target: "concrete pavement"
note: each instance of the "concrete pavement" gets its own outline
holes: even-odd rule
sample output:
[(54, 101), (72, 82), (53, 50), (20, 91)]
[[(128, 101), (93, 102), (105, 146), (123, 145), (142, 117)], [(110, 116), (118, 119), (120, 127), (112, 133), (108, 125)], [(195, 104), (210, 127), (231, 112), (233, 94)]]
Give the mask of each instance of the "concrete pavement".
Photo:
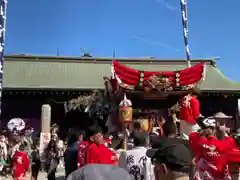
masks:
[[(64, 169), (58, 169), (56, 175), (56, 180), (64, 180), (64, 176), (65, 174)], [(47, 173), (45, 172), (40, 172), (38, 176), (38, 180), (47, 180), (46, 176), (47, 178)], [(0, 178), (0, 180), (12, 180), (12, 177), (10, 176), (6, 177), (8, 178), (4, 177)], [(27, 180), (30, 180), (30, 175), (29, 173)]]

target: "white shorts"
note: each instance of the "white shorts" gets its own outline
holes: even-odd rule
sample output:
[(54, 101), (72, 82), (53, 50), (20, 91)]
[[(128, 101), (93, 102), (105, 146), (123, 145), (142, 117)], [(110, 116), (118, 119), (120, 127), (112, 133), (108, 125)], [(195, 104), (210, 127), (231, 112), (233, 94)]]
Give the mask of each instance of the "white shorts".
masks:
[(180, 129), (181, 133), (183, 133), (187, 135), (188, 135), (192, 132), (197, 132), (200, 128), (198, 124), (191, 124), (185, 121), (186, 120), (181, 120), (180, 123)]

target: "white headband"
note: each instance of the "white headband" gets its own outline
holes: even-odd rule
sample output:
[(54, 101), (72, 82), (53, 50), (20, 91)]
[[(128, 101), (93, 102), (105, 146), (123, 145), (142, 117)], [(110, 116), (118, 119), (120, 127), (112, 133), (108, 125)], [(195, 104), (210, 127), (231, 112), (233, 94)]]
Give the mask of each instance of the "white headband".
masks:
[(216, 125), (216, 120), (214, 118), (210, 117), (207, 118), (203, 120), (203, 124), (207, 127), (215, 127)]

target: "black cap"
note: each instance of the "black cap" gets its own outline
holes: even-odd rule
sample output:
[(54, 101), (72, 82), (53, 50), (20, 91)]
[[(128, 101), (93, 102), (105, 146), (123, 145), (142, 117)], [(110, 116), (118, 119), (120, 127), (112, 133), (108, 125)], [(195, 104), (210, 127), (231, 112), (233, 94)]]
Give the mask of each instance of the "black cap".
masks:
[(151, 149), (147, 150), (146, 154), (150, 159), (151, 157), (152, 162), (157, 163), (164, 163), (168, 168), (172, 170), (176, 170), (180, 172), (189, 172), (189, 167), (192, 161), (192, 158), (189, 149), (183, 144), (179, 142), (173, 141), (173, 139), (166, 139), (157, 145), (160, 147), (157, 149)]

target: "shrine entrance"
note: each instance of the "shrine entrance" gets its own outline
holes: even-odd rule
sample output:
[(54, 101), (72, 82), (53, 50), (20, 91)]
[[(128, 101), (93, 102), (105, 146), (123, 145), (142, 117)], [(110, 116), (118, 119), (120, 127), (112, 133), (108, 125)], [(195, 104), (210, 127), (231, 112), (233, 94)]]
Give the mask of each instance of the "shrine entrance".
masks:
[(59, 121), (55, 122), (59, 125), (60, 130), (60, 134), (62, 137), (66, 137), (68, 132), (72, 130), (77, 131), (78, 131), (82, 130), (87, 131), (89, 127), (97, 123), (101, 126), (104, 132), (108, 131), (107, 130), (105, 124), (106, 123), (105, 120), (101, 120), (94, 118), (90, 117), (88, 113), (80, 112), (82, 111), (74, 110), (76, 111), (71, 111), (67, 112), (63, 118), (62, 117), (61, 122)]
[(87, 114), (76, 110), (77, 111), (71, 111), (65, 114), (64, 121), (63, 125), (65, 126), (63, 127), (69, 128), (86, 129), (91, 123), (92, 125), (91, 119), (89, 119)]

